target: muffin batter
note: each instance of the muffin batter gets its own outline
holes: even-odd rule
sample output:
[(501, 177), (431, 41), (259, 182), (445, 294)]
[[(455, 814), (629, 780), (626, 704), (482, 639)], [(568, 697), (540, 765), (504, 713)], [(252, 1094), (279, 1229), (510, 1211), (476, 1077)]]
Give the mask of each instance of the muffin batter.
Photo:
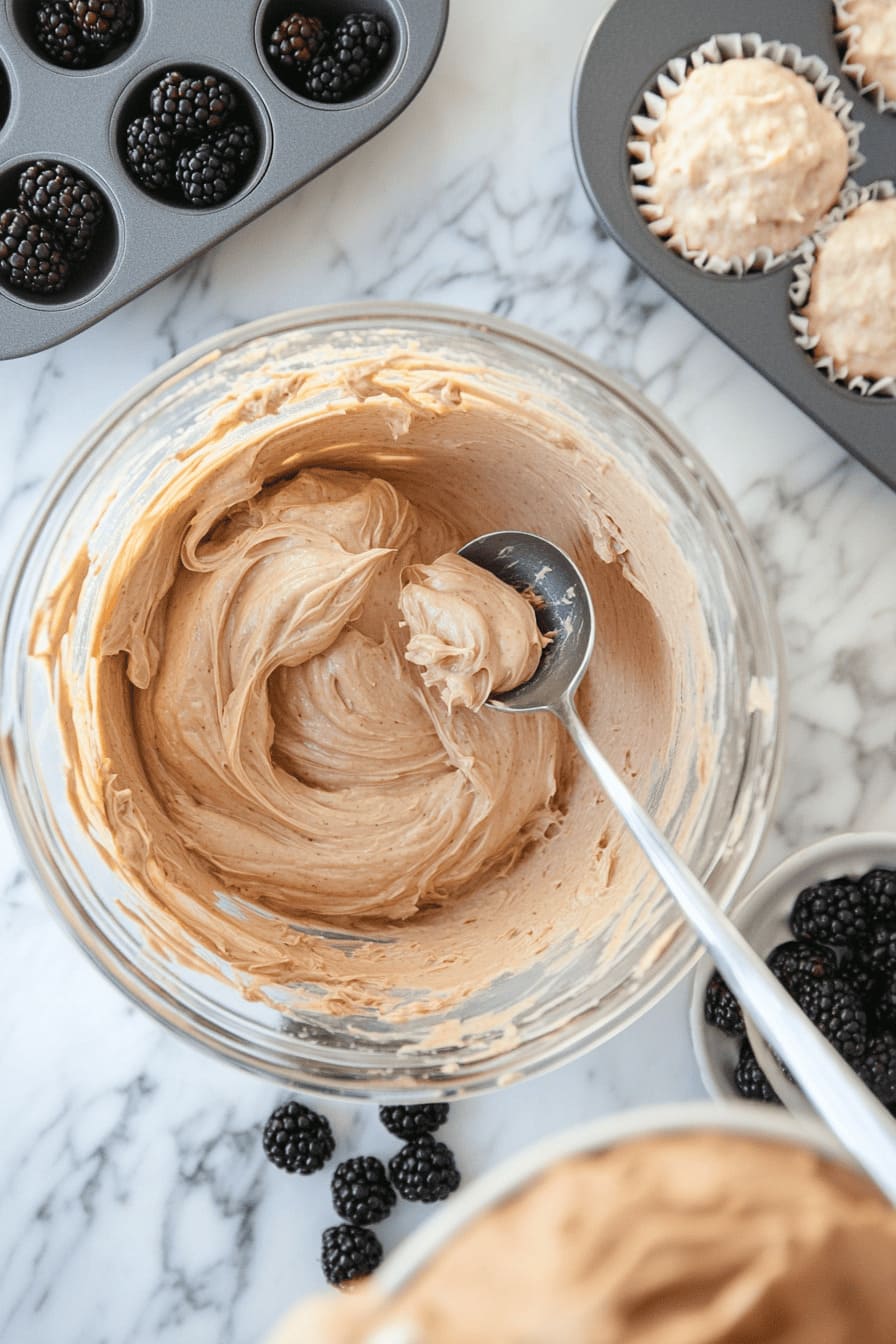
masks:
[(527, 405), (525, 390), (511, 382), (503, 392), (471, 370), (399, 352), (385, 361), (293, 375), (223, 404), (207, 436), (178, 455), (138, 511), (130, 499), (113, 500), (93, 545), (105, 549), (101, 585), (83, 554), (36, 625), (34, 647), (50, 664), (70, 769), (70, 793), (83, 825), (137, 899), (128, 905), (155, 946), (184, 963), (234, 979), (243, 993), (273, 1002), (399, 1020), (453, 1007), (496, 978), (529, 967), (545, 950), (606, 929), (641, 882), (646, 866), (550, 716), (473, 712), (491, 688), (528, 677), (541, 647), (531, 610), (516, 593), (450, 554), (469, 538), (499, 527), (541, 530), (571, 551), (583, 568), (598, 612), (598, 649), (579, 703), (597, 737), (642, 796), (657, 779), (664, 783), (660, 822), (678, 808), (683, 839), (691, 832), (704, 786), (688, 758), (669, 759), (670, 736), (705, 743), (706, 638), (692, 576), (647, 493), (582, 432)]
[(698, 1133), (652, 1137), (621, 1144), (605, 1153), (566, 1160), (536, 1179), (527, 1189), (463, 1228), (388, 1304), (378, 1295), (374, 1281), (354, 1292), (306, 1305), (285, 1322), (271, 1344), (481, 1344), (673, 1344), (891, 1344), (896, 1335), (896, 1302), (891, 1272), (896, 1254), (896, 1213), (864, 1178), (792, 1145), (718, 1133)]
[(839, 20), (839, 27), (847, 30), (848, 36), (845, 58), (846, 63), (861, 65), (864, 69), (864, 83), (878, 83), (889, 100), (896, 100), (896, 7), (891, 0), (845, 0)]
[(532, 678), (549, 637), (539, 633), (534, 607), (508, 585), (458, 555), (449, 553), (430, 564), (411, 567), (406, 573), (399, 603), (410, 635), (404, 657), (421, 667), (424, 684), (436, 686), (449, 710), (458, 704), (477, 711), (493, 693), (507, 692)]
[(820, 248), (812, 271), (810, 295), (804, 311), (810, 334), (819, 338), (812, 357), (830, 356), (837, 368), (873, 379), (896, 376), (896, 330), (892, 319), (896, 300), (896, 199), (868, 200), (836, 226)]
[(821, 104), (812, 86), (804, 77), (766, 57), (750, 57), (705, 64), (691, 71), (678, 91), (669, 96), (663, 117), (652, 137), (653, 183), (663, 214), (664, 232), (683, 238), (686, 248), (728, 260), (747, 257), (762, 246), (783, 254), (809, 235), (835, 202), (847, 175), (849, 151), (847, 135), (833, 111)]

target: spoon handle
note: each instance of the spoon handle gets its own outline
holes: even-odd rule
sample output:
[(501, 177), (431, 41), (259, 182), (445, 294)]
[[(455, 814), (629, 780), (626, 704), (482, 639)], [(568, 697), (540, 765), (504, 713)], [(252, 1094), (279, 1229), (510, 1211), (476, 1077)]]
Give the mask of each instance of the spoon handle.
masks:
[(737, 998), (787, 1065), (810, 1101), (842, 1144), (892, 1202), (896, 1205), (896, 1122), (805, 1015), (732, 922), (723, 913), (595, 745), (568, 697), (554, 710), (660, 878), (664, 882)]

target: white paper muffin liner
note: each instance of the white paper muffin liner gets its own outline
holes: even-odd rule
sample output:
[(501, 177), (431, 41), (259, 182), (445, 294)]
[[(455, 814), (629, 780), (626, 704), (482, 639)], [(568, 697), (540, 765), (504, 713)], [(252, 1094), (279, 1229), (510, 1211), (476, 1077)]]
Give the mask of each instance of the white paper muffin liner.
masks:
[[(808, 252), (794, 266), (794, 276), (789, 289), (789, 295), (792, 307), (789, 320), (797, 344), (811, 356), (818, 343), (818, 337), (810, 334), (807, 320), (802, 311), (808, 301), (811, 287), (812, 275), (819, 248), (838, 225), (849, 215), (868, 201), (888, 199), (896, 196), (896, 185), (889, 181), (881, 181), (862, 187), (851, 185), (844, 190), (838, 204), (811, 238)], [(873, 380), (858, 374), (851, 374), (845, 365), (836, 365), (830, 355), (813, 360), (816, 368), (832, 382), (843, 383), (850, 390), (864, 396), (885, 396), (896, 397), (896, 378), (890, 377)]]
[(853, 104), (846, 98), (837, 79), (819, 57), (804, 55), (796, 45), (763, 40), (758, 33), (716, 35), (709, 38), (687, 57), (678, 57), (669, 62), (643, 96), (644, 112), (632, 116), (633, 137), (628, 142), (632, 194), (650, 230), (670, 248), (699, 268), (715, 274), (741, 275), (752, 270), (767, 270), (803, 252), (809, 245), (809, 235), (793, 248), (777, 254), (771, 247), (763, 246), (742, 257), (725, 259), (703, 250), (690, 249), (665, 213), (657, 191), (651, 180), (654, 170), (651, 139), (664, 117), (668, 99), (681, 89), (690, 71), (708, 63), (720, 63), (729, 59), (766, 57), (806, 78), (815, 90), (820, 102), (835, 114), (847, 136), (849, 157), (846, 186), (852, 174), (865, 162), (858, 146), (862, 125), (851, 118)]
[(850, 11), (851, 0), (834, 0), (834, 8), (836, 23), (836, 41), (844, 53), (841, 65), (842, 73), (852, 81), (863, 95), (870, 99), (880, 112), (896, 112), (896, 102), (888, 97), (880, 83), (873, 79), (859, 59), (858, 52), (849, 53), (851, 45), (860, 39), (861, 26), (851, 18)]

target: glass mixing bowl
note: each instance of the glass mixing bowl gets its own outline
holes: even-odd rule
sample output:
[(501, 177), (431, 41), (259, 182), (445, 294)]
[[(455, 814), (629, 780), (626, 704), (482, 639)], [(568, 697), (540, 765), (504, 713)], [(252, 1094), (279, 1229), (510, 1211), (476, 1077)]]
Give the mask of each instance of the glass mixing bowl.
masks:
[[(573, 947), (550, 948), (527, 971), (499, 978), (465, 1002), (461, 1027), (434, 1014), (402, 1023), (331, 1014), (308, 1007), (286, 1014), (244, 997), (227, 981), (172, 961), (148, 942), (127, 909), (136, 896), (106, 865), (74, 815), (66, 790), (65, 764), (46, 672), (28, 652), (32, 619), (88, 538), (99, 569), (120, 528), (172, 462), (172, 453), (207, 431), (211, 409), (234, 384), (261, 387), (273, 371), (323, 367), (353, 357), (381, 354), (408, 345), (524, 384), (530, 399), (561, 406), (581, 433), (582, 423), (647, 488), (666, 515), (669, 530), (694, 573), (714, 669), (707, 717), (717, 745), (699, 816), (683, 805), (672, 817), (668, 830), (723, 907), (730, 903), (766, 832), (777, 784), (781, 754), (780, 650), (774, 616), (751, 543), (728, 498), (699, 458), (650, 404), (611, 375), (572, 350), (524, 328), (475, 313), (419, 306), (365, 303), (281, 315), (235, 329), (189, 350), (141, 383), (98, 424), (62, 468), (32, 523), (0, 608), (3, 679), (2, 777), (6, 798), (31, 868), (62, 919), (94, 962), (135, 1001), (184, 1037), (233, 1062), (290, 1086), (349, 1098), (454, 1096), (479, 1092), (555, 1066), (600, 1043), (644, 1013), (680, 979), (695, 959), (697, 944), (653, 879), (647, 876), (629, 898), (647, 913)], [(280, 426), (288, 409), (259, 399), (253, 433), (269, 421)], [(700, 743), (673, 740), (672, 752), (685, 752), (696, 781)], [(662, 767), (647, 805), (662, 803)]]

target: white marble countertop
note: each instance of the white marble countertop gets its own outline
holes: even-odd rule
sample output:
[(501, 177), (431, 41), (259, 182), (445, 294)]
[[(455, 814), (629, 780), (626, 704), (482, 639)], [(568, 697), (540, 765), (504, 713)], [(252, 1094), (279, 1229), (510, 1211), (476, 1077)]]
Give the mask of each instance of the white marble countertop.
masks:
[[(43, 485), (94, 418), (137, 379), (202, 336), (280, 308), (368, 296), (462, 304), (529, 322), (612, 366), (661, 406), (712, 464), (738, 502), (757, 542), (783, 623), (792, 696), (788, 756), (776, 825), (760, 867), (833, 830), (896, 827), (893, 784), (896, 731), (896, 498), (630, 264), (615, 244), (601, 236), (577, 179), (568, 132), (569, 93), (577, 53), (604, 0), (518, 0), (511, 6), (454, 0), (446, 45), (432, 79), (408, 112), (374, 141), (200, 261), (60, 349), (0, 366), (4, 448), (0, 470), (0, 564), (6, 563)], [(193, 1051), (136, 1010), (93, 969), (58, 927), (28, 875), (4, 819), (0, 824), (0, 964), (3, 1028), (0, 1038), (0, 1341), (4, 1344), (254, 1344), (285, 1306), (319, 1284), (318, 1237), (329, 1221), (328, 1175), (287, 1178), (264, 1162), (260, 1127), (279, 1093)], [(644, 1102), (701, 1095), (686, 1024), (686, 986), (633, 1028), (581, 1062), (504, 1094), (455, 1106), (448, 1135), (468, 1176), (529, 1141), (564, 1125)], [(391, 1151), (371, 1109), (328, 1105), (344, 1153)], [(383, 1228), (388, 1248), (422, 1215), (407, 1206)]]

